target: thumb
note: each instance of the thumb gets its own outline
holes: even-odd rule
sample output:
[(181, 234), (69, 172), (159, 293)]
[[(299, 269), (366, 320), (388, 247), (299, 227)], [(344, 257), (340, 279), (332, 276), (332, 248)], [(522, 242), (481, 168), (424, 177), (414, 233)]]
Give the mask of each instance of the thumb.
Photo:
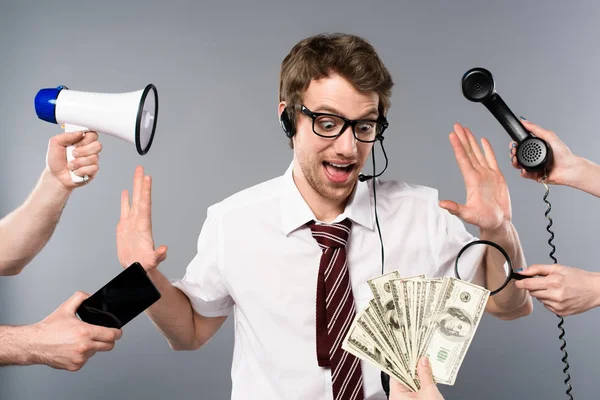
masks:
[(436, 385), (433, 379), (433, 375), (430, 362), (427, 356), (423, 356), (420, 360), (417, 367), (417, 372), (421, 385), (421, 390), (424, 390), (428, 388), (433, 387)]
[(85, 299), (87, 299), (90, 295), (81, 291), (77, 291), (66, 301), (61, 305), (60, 309), (70, 315), (74, 315), (77, 309)]
[(445, 209), (452, 214), (462, 219), (466, 222), (471, 223), (475, 220), (472, 214), (468, 208), (462, 205), (450, 200), (442, 200), (438, 203), (440, 207)]
[(440, 207), (445, 209), (449, 212), (454, 215), (458, 215), (460, 213), (461, 207), (459, 204), (453, 201), (449, 200), (442, 200), (438, 203)]
[(527, 276), (539, 276), (537, 275), (545, 276), (553, 273), (557, 271), (560, 267), (557, 265), (549, 265), (535, 264), (519, 272), (519, 274)]
[(164, 261), (166, 259), (168, 247), (165, 245), (163, 245), (156, 249), (154, 255), (157, 265)]
[(75, 132), (68, 132), (56, 135), (54, 138), (54, 142), (58, 145), (64, 147), (75, 144), (84, 138), (85, 131), (77, 131)]
[(556, 134), (549, 130), (545, 129), (538, 125), (527, 120), (521, 119), (521, 123), (525, 126), (525, 128), (531, 132), (536, 136), (541, 138), (547, 141), (556, 138)]
[(443, 200), (439, 202), (439, 207), (446, 209), (449, 213), (458, 217), (465, 222), (476, 225), (477, 219), (477, 215), (473, 215), (473, 211), (464, 205), (462, 205), (450, 200)]

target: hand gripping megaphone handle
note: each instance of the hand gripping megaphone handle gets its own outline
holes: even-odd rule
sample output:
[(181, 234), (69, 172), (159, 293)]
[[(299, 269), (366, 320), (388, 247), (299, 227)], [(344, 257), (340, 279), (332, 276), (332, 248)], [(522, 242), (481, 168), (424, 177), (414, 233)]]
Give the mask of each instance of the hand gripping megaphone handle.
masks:
[[(84, 132), (89, 130), (88, 128), (76, 125), (64, 123), (64, 128), (65, 132), (71, 132), (84, 131)], [(90, 179), (88, 175), (82, 176), (76, 175), (73, 171), (69, 171), (71, 176), (72, 181), (75, 183), (80, 183), (85, 182)], [(67, 163), (72, 162), (75, 158), (72, 153), (75, 148), (75, 145), (69, 145), (66, 149)], [(85, 137), (85, 132), (84, 135)]]

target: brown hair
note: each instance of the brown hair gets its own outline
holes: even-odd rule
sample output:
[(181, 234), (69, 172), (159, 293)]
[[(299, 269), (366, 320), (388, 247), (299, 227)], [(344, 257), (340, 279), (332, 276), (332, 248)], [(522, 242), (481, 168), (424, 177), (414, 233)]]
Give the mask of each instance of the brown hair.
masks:
[(337, 73), (349, 81), (360, 92), (376, 92), (379, 96), (379, 115), (385, 115), (390, 106), (391, 89), (393, 85), (391, 76), (371, 44), (364, 39), (354, 35), (338, 33), (332, 34), (323, 33), (304, 39), (295, 45), (282, 62), (280, 71), (279, 100), (287, 102), (287, 112), (290, 120), (295, 124), (305, 92), (311, 81), (329, 76), (330, 73)]

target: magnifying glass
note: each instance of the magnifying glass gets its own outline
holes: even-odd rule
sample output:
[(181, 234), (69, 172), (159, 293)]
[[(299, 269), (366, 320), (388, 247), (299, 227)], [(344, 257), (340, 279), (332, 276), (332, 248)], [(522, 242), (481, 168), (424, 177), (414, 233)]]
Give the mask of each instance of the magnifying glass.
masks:
[[(531, 277), (519, 274), (513, 271), (512, 264), (510, 258), (504, 249), (496, 243), (486, 240), (476, 240), (469, 243), (460, 250), (455, 261), (455, 274), (457, 279), (462, 279), (459, 270), (463, 271), (463, 276), (467, 275), (468, 264), (463, 264), (462, 269), (459, 265), (459, 260), (469, 248), (476, 246), (490, 246), (497, 250), (506, 260), (505, 269), (506, 279), (502, 285), (494, 290), (490, 290), (490, 296), (497, 294), (507, 286), (511, 279), (520, 280)], [(480, 251), (483, 249), (478, 249), (476, 250)], [(473, 270), (471, 267), (469, 271)]]

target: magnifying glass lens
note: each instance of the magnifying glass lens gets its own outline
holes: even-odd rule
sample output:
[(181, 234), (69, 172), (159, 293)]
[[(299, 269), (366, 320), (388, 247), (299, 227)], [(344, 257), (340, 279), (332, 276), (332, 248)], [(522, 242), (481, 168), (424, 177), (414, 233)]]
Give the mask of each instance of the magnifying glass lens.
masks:
[[(506, 286), (510, 280), (512, 268), (508, 256), (503, 249), (494, 243), (481, 240), (472, 242), (463, 247), (457, 257), (455, 264), (455, 273), (457, 278), (484, 287), (489, 290), (491, 295), (496, 294)], [(495, 277), (494, 282), (499, 282), (490, 288), (487, 284), (486, 273), (490, 278)], [(492, 265), (486, 272), (484, 269), (484, 265)], [(502, 265), (502, 269), (498, 268), (499, 265)]]

